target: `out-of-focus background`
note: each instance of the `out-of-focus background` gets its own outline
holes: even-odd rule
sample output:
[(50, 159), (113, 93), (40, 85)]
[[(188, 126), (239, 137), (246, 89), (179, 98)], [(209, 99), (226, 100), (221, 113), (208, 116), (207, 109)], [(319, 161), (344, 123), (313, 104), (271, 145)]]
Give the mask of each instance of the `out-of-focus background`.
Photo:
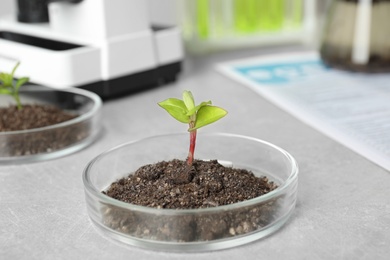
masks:
[[(0, 71), (11, 70), (16, 62), (22, 63), (14, 77), (29, 75), (31, 83), (57, 88), (79, 87), (95, 92), (103, 98), (127, 94), (132, 91), (142, 90), (148, 86), (174, 81), (182, 70), (186, 69), (182, 62), (192, 56), (206, 57), (210, 54), (222, 52), (226, 53), (238, 50), (247, 50), (284, 46), (301, 46), (311, 49), (318, 49), (321, 42), (324, 17), (329, 1), (301, 0), (151, 0), (144, 1), (136, 0), (127, 1), (121, 0), (110, 1), (102, 0), (95, 1), (85, 0), (51, 1), (43, 0), (2, 0), (0, 11)], [(54, 73), (48, 74), (44, 72), (50, 69)], [(80, 52), (72, 52), (76, 48)]]
[[(48, 4), (48, 0), (0, 0), (0, 72), (9, 72), (19, 62), (14, 78), (29, 76), (31, 82), (49, 91), (73, 91), (79, 88), (91, 91), (102, 97), (101, 111), (96, 108), (94, 118), (82, 117), (94, 126), (76, 128), (98, 133), (102, 127), (101, 135), (81, 151), (71, 146), (70, 153), (60, 158), (52, 157), (56, 150), (45, 148), (40, 162), (31, 163), (9, 157), (15, 165), (2, 165), (3, 146), (18, 144), (19, 136), (28, 147), (35, 148), (37, 140), (22, 133), (0, 135), (0, 259), (197, 259), (389, 259), (390, 187), (390, 34), (388, 28), (390, 1), (362, 0), (81, 0), (57, 0)], [(104, 151), (127, 142), (161, 134), (186, 131), (187, 127), (170, 118), (156, 103), (171, 97), (179, 97), (184, 90), (191, 90), (198, 102), (209, 100), (229, 111), (229, 117), (201, 131), (234, 133), (262, 139), (281, 147), (293, 155), (299, 166), (298, 203), (286, 225), (276, 233), (260, 241), (232, 249), (198, 254), (176, 254), (122, 246), (107, 237), (130, 242), (116, 231), (98, 233), (93, 223), (99, 211), (88, 195), (88, 183), (83, 184), (81, 176), (88, 163)], [(128, 157), (114, 159), (112, 168), (101, 170), (113, 179), (126, 171), (116, 171), (114, 166), (131, 164)], [(42, 101), (62, 102), (62, 96), (44, 94)], [(218, 239), (225, 246), (237, 246), (234, 240)], [(151, 241), (137, 238), (129, 241), (136, 245)], [(9, 105), (8, 97), (0, 96), (0, 105)], [(240, 243), (253, 241), (239, 234)], [(34, 89), (33, 84), (27, 84), (20, 91)], [(157, 240), (158, 247), (163, 250), (165, 243)], [(259, 156), (259, 161), (268, 165), (268, 161)], [(271, 229), (261, 228), (266, 233), (277, 225), (270, 225)], [(284, 196), (290, 201), (295, 200), (294, 196)], [(214, 249), (214, 243), (205, 248)]]
[[(268, 11), (272, 12), (268, 18), (256, 24), (250, 22), (254, 16), (260, 16), (253, 8), (260, 1), (206, 0), (148, 0), (149, 18), (152, 24), (173, 25), (182, 26), (183, 34), (187, 49), (191, 54), (195, 54), (224, 49), (234, 49), (238, 47), (258, 47), (259, 43), (266, 45), (272, 43), (283, 43), (300, 40), (305, 43), (318, 43), (318, 33), (321, 31), (324, 13), (331, 0), (308, 0), (293, 0), (285, 1), (275, 0), (273, 5), (265, 6), (256, 6), (267, 15)], [(1, 0), (0, 16), (12, 14), (16, 14), (16, 0)], [(293, 34), (294, 30), (305, 34), (303, 40), (299, 33)], [(284, 10), (279, 9), (284, 1)], [(233, 43), (227, 41), (234, 39)], [(304, 33), (300, 29), (305, 29)]]

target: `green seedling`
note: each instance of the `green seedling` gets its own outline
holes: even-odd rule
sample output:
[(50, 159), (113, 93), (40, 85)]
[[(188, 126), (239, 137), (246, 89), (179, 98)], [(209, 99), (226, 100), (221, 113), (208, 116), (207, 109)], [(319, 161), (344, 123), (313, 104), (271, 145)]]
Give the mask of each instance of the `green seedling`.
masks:
[(226, 115), (227, 111), (219, 107), (213, 106), (211, 101), (203, 102), (196, 106), (192, 93), (189, 91), (183, 91), (183, 100), (175, 98), (170, 98), (158, 103), (158, 105), (165, 109), (170, 115), (180, 122), (188, 124), (189, 126), (188, 130), (190, 134), (190, 142), (189, 153), (187, 159), (187, 164), (192, 165), (194, 158), (195, 145), (196, 141), (197, 129), (212, 123), (220, 119)]
[(20, 63), (18, 62), (15, 66), (10, 74), (8, 73), (1, 72), (0, 75), (0, 94), (9, 95), (13, 97), (16, 103), (19, 110), (23, 108), (20, 101), (19, 94), (20, 87), (29, 81), (29, 77), (23, 77), (16, 80), (14, 80), (14, 74)]

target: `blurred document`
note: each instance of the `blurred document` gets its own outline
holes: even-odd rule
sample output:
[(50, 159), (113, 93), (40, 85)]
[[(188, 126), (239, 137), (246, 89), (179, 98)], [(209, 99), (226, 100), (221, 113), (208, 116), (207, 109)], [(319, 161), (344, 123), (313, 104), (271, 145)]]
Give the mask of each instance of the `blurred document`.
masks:
[(264, 56), (219, 64), (217, 66), (218, 71), (250, 88), (306, 123), (386, 169), (390, 171), (390, 74), (364, 74), (330, 69), (323, 65), (317, 53), (306, 53), (283, 54), (270, 56)]

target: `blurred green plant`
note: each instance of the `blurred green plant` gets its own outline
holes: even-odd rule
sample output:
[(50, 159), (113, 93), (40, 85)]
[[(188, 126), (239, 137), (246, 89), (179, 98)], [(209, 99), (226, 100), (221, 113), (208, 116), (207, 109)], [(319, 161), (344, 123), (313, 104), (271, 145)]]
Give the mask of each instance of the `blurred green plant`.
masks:
[(29, 81), (29, 77), (23, 77), (18, 79), (14, 79), (14, 74), (20, 63), (18, 62), (13, 69), (11, 73), (8, 73), (0, 72), (0, 94), (7, 95), (9, 95), (13, 97), (19, 110), (22, 109), (22, 105), (20, 101), (19, 92), (21, 86), (22, 86)]

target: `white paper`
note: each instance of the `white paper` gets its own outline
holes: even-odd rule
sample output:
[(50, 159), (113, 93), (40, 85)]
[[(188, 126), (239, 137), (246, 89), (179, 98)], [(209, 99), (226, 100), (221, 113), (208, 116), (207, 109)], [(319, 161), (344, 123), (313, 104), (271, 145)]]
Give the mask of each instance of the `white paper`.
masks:
[(317, 53), (295, 53), (281, 55), (265, 56), (225, 63), (217, 64), (217, 70), (248, 87), (249, 87), (303, 121), (370, 160), (390, 171), (390, 74), (370, 74), (358, 73), (329, 69), (323, 65)]

